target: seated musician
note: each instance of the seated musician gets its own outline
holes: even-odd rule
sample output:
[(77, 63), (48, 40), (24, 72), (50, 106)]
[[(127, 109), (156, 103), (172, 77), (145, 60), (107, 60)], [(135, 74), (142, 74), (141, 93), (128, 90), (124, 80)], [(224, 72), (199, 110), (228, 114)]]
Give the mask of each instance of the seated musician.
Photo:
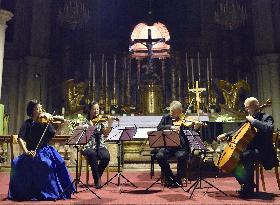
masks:
[[(110, 154), (105, 144), (105, 139), (111, 131), (113, 119), (109, 117), (107, 122), (102, 121), (98, 122), (99, 114), (100, 109), (98, 103), (96, 102), (92, 102), (88, 107), (86, 111), (87, 117), (87, 125), (94, 126), (96, 126), (96, 131), (92, 136), (90, 140), (83, 150), (82, 153), (87, 159), (92, 171), (92, 175), (94, 180), (94, 184), (97, 189), (101, 187), (100, 180), (101, 177), (110, 160)], [(99, 164), (98, 162), (99, 159)]]
[[(250, 196), (254, 191), (255, 186), (254, 181), (254, 164), (257, 160), (263, 165), (265, 169), (270, 169), (278, 165), (278, 160), (273, 146), (272, 139), (272, 135), (274, 127), (274, 122), (272, 116), (267, 114), (259, 112), (259, 103), (257, 99), (253, 97), (248, 97), (244, 103), (245, 109), (248, 113), (248, 116), (246, 116), (247, 121), (250, 122), (253, 127), (257, 129), (257, 133), (253, 139), (248, 145), (246, 149), (242, 154), (240, 158), (240, 162), (238, 166), (234, 169), (233, 173), (235, 177), (240, 184), (241, 188), (238, 192), (241, 198), (242, 197)], [(219, 135), (217, 139), (221, 141), (230, 139), (234, 133), (234, 131), (230, 132)]]
[[(161, 148), (156, 155), (156, 158), (162, 171), (164, 172), (165, 180), (165, 185), (169, 187), (177, 187), (177, 185), (174, 181), (181, 185), (182, 183), (181, 179), (185, 177), (188, 155), (189, 155), (190, 149), (188, 140), (187, 140), (183, 131), (187, 127), (183, 126), (174, 126), (174, 122), (178, 121), (181, 114), (182, 116), (182, 104), (178, 101), (172, 101), (170, 105), (170, 113), (163, 116), (157, 128), (158, 131), (165, 130), (174, 130), (178, 132), (180, 137), (180, 146), (176, 148)], [(175, 178), (174, 176), (167, 159), (173, 156), (177, 157), (177, 175)], [(200, 128), (200, 123), (195, 123), (191, 125), (196, 129)]]
[[(24, 153), (12, 161), (8, 198), (12, 200), (22, 201), (25, 200), (53, 200), (70, 198), (74, 188), (71, 182), (71, 178), (68, 172), (63, 159), (61, 156), (53, 146), (48, 145), (48, 143), (55, 134), (55, 130), (53, 125), (39, 122), (39, 118), (46, 115), (42, 109), (42, 105), (36, 100), (31, 100), (27, 106), (27, 114), (30, 118), (25, 121), (21, 127), (18, 136), (18, 141), (21, 148), (23, 149)], [(42, 135), (43, 135), (41, 142), (40, 140)], [(45, 135), (43, 134), (46, 129)]]

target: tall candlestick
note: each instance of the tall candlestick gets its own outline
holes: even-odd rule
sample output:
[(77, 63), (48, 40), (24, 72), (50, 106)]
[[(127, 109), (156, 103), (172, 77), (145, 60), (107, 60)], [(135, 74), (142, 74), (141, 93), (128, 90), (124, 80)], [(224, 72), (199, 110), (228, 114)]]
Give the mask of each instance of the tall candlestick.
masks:
[(198, 80), (200, 83), (200, 62), (199, 51), (198, 53), (198, 58), (197, 56), (198, 60), (197, 58), (198, 64)]
[(106, 65), (108, 65), (106, 61), (105, 66), (105, 85), (107, 88), (108, 84), (108, 70), (107, 72), (108, 66)]
[(88, 77), (90, 82), (91, 71), (91, 68), (92, 56), (90, 52), (89, 57), (89, 72)]
[(115, 90), (116, 82), (116, 55), (114, 55), (114, 60), (113, 73), (113, 77), (114, 79), (113, 80), (114, 88)]
[(209, 66), (209, 61), (208, 56), (206, 60), (207, 64), (207, 80), (209, 83), (210, 79)]
[(101, 76), (101, 88), (103, 88), (104, 84), (104, 54), (102, 54), (102, 60), (101, 64), (102, 62), (101, 73), (102, 73)]
[(188, 61), (188, 57), (186, 52), (186, 69), (187, 77), (187, 81), (189, 81), (189, 72)]
[(92, 83), (94, 87), (95, 85), (95, 63), (93, 60), (92, 69)]
[(210, 50), (210, 79), (212, 84), (213, 75), (213, 71), (212, 62), (212, 55)]
[(192, 77), (192, 83), (194, 89), (194, 71), (193, 62), (193, 58), (191, 58), (191, 63)]

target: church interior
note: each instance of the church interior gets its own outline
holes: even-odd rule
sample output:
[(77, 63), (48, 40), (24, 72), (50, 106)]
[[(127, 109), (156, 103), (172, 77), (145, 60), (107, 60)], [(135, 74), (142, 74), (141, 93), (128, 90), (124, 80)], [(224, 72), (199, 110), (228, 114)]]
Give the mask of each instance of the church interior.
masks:
[[(187, 203), (200, 204), (249, 204), (280, 203), (280, 182), (277, 165), (268, 170), (259, 160), (254, 163), (256, 194), (254, 198), (246, 201), (237, 197), (234, 191), (238, 184), (230, 173), (223, 172), (219, 164), (226, 150), (239, 144), (239, 142), (220, 141), (218, 136), (236, 129), (233, 139), (237, 140), (238, 132), (248, 124), (250, 133), (255, 136), (262, 132), (262, 128), (255, 125), (257, 120), (256, 113), (251, 113), (245, 102), (253, 97), (257, 100), (257, 111), (272, 116), (272, 129), (269, 137), (277, 158), (279, 153), (280, 123), (280, 20), (280, 0), (272, 0), (103, 0), (0, 0), (0, 178), (0, 204), (11, 203), (8, 193), (13, 161), (25, 152), (19, 142), (21, 126), (28, 118), (27, 104), (33, 99), (41, 103), (43, 112), (48, 114), (45, 133), (50, 124), (57, 131), (48, 143), (55, 148), (64, 161), (73, 179), (79, 178), (85, 187), (93, 190), (98, 195), (92, 195), (88, 189), (61, 204), (183, 204)], [(99, 189), (94, 186), (91, 174), (92, 167), (90, 160), (83, 154), (90, 126), (97, 128), (100, 122), (112, 122), (112, 127), (105, 140), (106, 148), (111, 155), (101, 180), (103, 184), (107, 181), (109, 185)], [(166, 149), (167, 144), (182, 143), (180, 136), (184, 132), (189, 142), (190, 150), (186, 164), (186, 174), (179, 186), (164, 189), (164, 169), (153, 150)], [(158, 129), (165, 115), (172, 115), (174, 101), (182, 110), (179, 127), (172, 131), (172, 123), (169, 131)], [(98, 104), (98, 121), (92, 121), (88, 128), (80, 128), (88, 118), (95, 104)], [(174, 173), (179, 172), (178, 158), (167, 159)], [(76, 141), (79, 134), (81, 139), (86, 136), (84, 145)], [(200, 187), (204, 179), (210, 187)], [(35, 150), (35, 155), (42, 138), (37, 136), (39, 142)], [(120, 181), (110, 184), (117, 179), (127, 182), (120, 185)], [(57, 118), (62, 120), (57, 123), (53, 120)], [(158, 182), (146, 190), (154, 181)]]

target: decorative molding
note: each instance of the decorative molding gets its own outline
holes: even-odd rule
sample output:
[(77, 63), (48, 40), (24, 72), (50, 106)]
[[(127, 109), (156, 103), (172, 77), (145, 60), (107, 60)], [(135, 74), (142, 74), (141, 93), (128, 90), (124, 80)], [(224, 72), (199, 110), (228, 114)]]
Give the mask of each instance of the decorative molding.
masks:
[(1, 9), (0, 10), (0, 25), (4, 25), (7, 26), (6, 23), (7, 21), (11, 20), (14, 15), (9, 11)]

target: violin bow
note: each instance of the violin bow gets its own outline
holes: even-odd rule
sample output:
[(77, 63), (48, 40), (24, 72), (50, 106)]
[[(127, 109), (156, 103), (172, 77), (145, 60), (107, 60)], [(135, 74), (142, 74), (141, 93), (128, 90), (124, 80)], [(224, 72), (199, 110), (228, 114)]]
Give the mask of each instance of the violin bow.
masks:
[[(36, 152), (45, 134), (47, 130), (50, 123), (51, 122), (48, 122), (44, 130), (38, 143), (34, 151)], [(53, 114), (53, 116), (55, 112), (54, 110)]]

